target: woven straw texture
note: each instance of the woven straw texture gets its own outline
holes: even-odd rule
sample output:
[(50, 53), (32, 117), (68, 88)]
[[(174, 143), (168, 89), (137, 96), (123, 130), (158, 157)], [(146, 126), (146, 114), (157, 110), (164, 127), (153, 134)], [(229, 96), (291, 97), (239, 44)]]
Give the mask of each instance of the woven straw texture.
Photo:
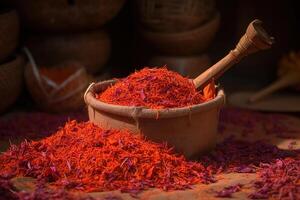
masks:
[(149, 46), (155, 49), (155, 51), (161, 53), (165, 55), (180, 56), (187, 56), (196, 55), (202, 53), (211, 43), (219, 27), (220, 21), (220, 16), (217, 12), (210, 20), (198, 27), (194, 29), (188, 31), (180, 32), (171, 32), (173, 33), (165, 32), (159, 32), (151, 31), (144, 29), (140, 29), (140, 33), (142, 38), (149, 44)]
[(18, 10), (26, 26), (32, 29), (39, 31), (64, 32), (82, 31), (91, 30), (102, 26), (113, 18), (120, 10), (124, 4), (125, 0), (55, 0), (16, 0)]
[(138, 18), (143, 25), (147, 28), (153, 31), (169, 32), (178, 31), (184, 31), (192, 29), (206, 22), (212, 16), (215, 11), (215, 0), (163, 0), (165, 1), (157, 0), (136, 0), (136, 7)]

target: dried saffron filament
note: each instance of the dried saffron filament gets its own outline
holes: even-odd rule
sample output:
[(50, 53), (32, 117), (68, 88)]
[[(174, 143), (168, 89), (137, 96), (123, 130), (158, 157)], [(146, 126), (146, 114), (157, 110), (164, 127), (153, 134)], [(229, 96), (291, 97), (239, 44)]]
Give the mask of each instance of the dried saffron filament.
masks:
[(270, 164), (261, 164), (261, 168), (258, 173), (259, 179), (254, 182), (254, 187), (256, 191), (248, 196), (252, 199), (300, 199), (300, 162), (299, 158), (292, 158), (278, 159), (274, 162)]
[(215, 87), (213, 83), (208, 85), (204, 90), (204, 93), (197, 91), (193, 83), (188, 79), (175, 72), (167, 70), (167, 68), (147, 68), (147, 67), (130, 75), (126, 78), (119, 81), (114, 85), (105, 90), (103, 93), (98, 94), (97, 98), (101, 101), (112, 104), (131, 106), (142, 106), (153, 109), (158, 109), (182, 107), (189, 106), (202, 103), (215, 97)]
[[(166, 146), (153, 143), (131, 135), (125, 131), (104, 130), (89, 123), (79, 123), (72, 121), (52, 136), (36, 142), (29, 142), (25, 141), (19, 146), (12, 145), (10, 150), (0, 156), (0, 189), (4, 187), (10, 193), (6, 194), (11, 196), (10, 186), (7, 181), (1, 182), (1, 178), (9, 179), (15, 176), (25, 175), (40, 178), (41, 182), (48, 181), (54, 186), (53, 196), (62, 188), (86, 191), (98, 190), (103, 191), (117, 189), (131, 194), (150, 187), (156, 187), (164, 189), (183, 189), (188, 188), (195, 183), (212, 183), (214, 174), (231, 172), (246, 173), (257, 173), (257, 179), (252, 186), (255, 190), (249, 197), (255, 199), (299, 199), (300, 193), (299, 186), (300, 150), (284, 150), (262, 141), (253, 142), (237, 140), (232, 137), (217, 145), (216, 149), (209, 154), (200, 158), (199, 162), (188, 162), (184, 159), (171, 153)], [(283, 132), (292, 132), (299, 133), (299, 130), (293, 130), (285, 124), (279, 124), (284, 122), (284, 117), (280, 115), (269, 115), (237, 110), (227, 109), (222, 111), (221, 120), (228, 125), (234, 124), (240, 127), (247, 127), (255, 134), (254, 125), (259, 122), (264, 126), (272, 122), (275, 126), (268, 128), (266, 134)], [(21, 124), (28, 124), (34, 121), (38, 128), (27, 127), (28, 131), (38, 132), (50, 124), (55, 127), (56, 120), (39, 113), (28, 121), (18, 120), (13, 126), (15, 130)], [(216, 196), (226, 196), (236, 191), (236, 187), (223, 188), (225, 189)], [(26, 131), (26, 127), (20, 127), (19, 133)], [(40, 125), (40, 117), (45, 121), (43, 126)], [(62, 115), (58, 121), (67, 120)], [(11, 126), (1, 126), (5, 129)]]
[(248, 142), (240, 140), (236, 140), (232, 138), (228, 138), (222, 142), (223, 143), (218, 144), (216, 148), (212, 153), (201, 157), (201, 163), (205, 163), (214, 173), (228, 172), (249, 173), (255, 173), (260, 167), (260, 163), (271, 163), (277, 159), (281, 159), (289, 157), (293, 158), (298, 156), (299, 152), (295, 150), (286, 150), (280, 149), (276, 146), (266, 143), (262, 141)]
[(62, 188), (85, 191), (110, 191), (108, 190), (136, 191), (153, 187), (160, 188), (166, 190), (190, 188), (191, 185), (198, 183), (208, 183), (213, 181), (205, 167), (199, 163), (186, 161), (184, 157), (173, 154), (171, 149), (164, 145), (144, 140), (141, 136), (135, 136), (126, 131), (104, 130), (89, 122), (79, 123), (72, 121), (66, 124), (64, 128), (60, 129), (57, 133), (43, 140), (30, 142), (25, 141), (18, 146), (11, 146), (10, 150), (0, 156), (0, 166), (1, 170), (0, 175), (2, 177), (11, 175), (35, 177), (41, 180), (45, 180), (58, 188)]

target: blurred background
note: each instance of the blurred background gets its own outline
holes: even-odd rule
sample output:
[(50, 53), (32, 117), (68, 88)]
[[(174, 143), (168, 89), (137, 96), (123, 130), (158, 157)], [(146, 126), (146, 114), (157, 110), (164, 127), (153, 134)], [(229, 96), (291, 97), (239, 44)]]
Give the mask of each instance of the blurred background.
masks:
[[(220, 80), (221, 84), (229, 93), (236, 90), (252, 88), (259, 88), (275, 80), (278, 60), (286, 53), (299, 50), (299, 14), (295, 0), (280, 1), (236, 0), (227, 1), (215, 0), (58, 0), (45, 0), (41, 1), (27, 0), (0, 0), (0, 94), (1, 98), (0, 113), (6, 113), (15, 109), (31, 110), (37, 108), (52, 112), (58, 111), (49, 107), (65, 108), (58, 110), (67, 111), (82, 106), (82, 94), (90, 82), (117, 77), (123, 77), (137, 69), (147, 66), (161, 66), (166, 65), (171, 69), (192, 78), (220, 59), (232, 49), (245, 31), (247, 26), (253, 19), (258, 18), (264, 22), (264, 27), (276, 38), (276, 42), (272, 49), (248, 57), (224, 75)], [(67, 83), (63, 84), (63, 90), (58, 86), (69, 78)], [(81, 96), (79, 100), (71, 95)], [(23, 46), (28, 48), (24, 54)], [(73, 79), (69, 77), (76, 74)]]

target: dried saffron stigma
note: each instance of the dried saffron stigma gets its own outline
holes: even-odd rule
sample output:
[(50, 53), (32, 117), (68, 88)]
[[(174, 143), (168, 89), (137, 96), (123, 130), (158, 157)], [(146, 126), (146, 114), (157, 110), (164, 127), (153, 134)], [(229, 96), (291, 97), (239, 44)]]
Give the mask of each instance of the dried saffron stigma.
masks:
[[(236, 198), (241, 195), (253, 199), (300, 199), (300, 178), (299, 174), (300, 166), (300, 149), (294, 148), (281, 149), (275, 145), (269, 144), (264, 140), (250, 141), (244, 141), (231, 135), (217, 145), (213, 151), (200, 157), (197, 161), (187, 161), (181, 156), (172, 153), (172, 149), (163, 144), (159, 144), (146, 140), (141, 136), (133, 135), (129, 132), (124, 130), (105, 130), (89, 122), (83, 122), (69, 121), (64, 127), (53, 133), (50, 137), (37, 141), (25, 141), (18, 145), (11, 145), (10, 149), (0, 155), (0, 198), (9, 199), (31, 200), (36, 199), (83, 199), (76, 194), (87, 194), (80, 192), (101, 191), (111, 191), (118, 190), (143, 199), (152, 192), (138, 193), (151, 188), (159, 188), (163, 190), (177, 190), (194, 188), (193, 193), (199, 189), (201, 184), (208, 184), (203, 188), (210, 188), (213, 196), (229, 198), (231, 196)], [(267, 124), (266, 135), (273, 134), (286, 137), (291, 133), (299, 133), (299, 129), (292, 129), (292, 119), (279, 115), (257, 113), (228, 109), (222, 110), (221, 121), (227, 124), (227, 133), (237, 131), (229, 127), (234, 124), (241, 128), (247, 128), (248, 133), (254, 135), (256, 131), (254, 125), (260, 123), (263, 132)], [(28, 132), (40, 132), (50, 124), (54, 127), (56, 123), (60, 124), (67, 119), (61, 116), (56, 120), (40, 113), (31, 117), (29, 121), (25, 121), (22, 117), (12, 126), (8, 124), (2, 127), (6, 129), (11, 127), (13, 132), (16, 131), (19, 123), (27, 124), (32, 123), (36, 124), (35, 128), (31, 126), (21, 128), (17, 133)], [(38, 178), (28, 185), (34, 184), (35, 190), (21, 191), (19, 185), (23, 180), (22, 176)], [(245, 173), (241, 181), (234, 178), (225, 179), (231, 182), (224, 182), (224, 173)], [(216, 190), (216, 184), (212, 182), (228, 183)], [(83, 116), (74, 115), (73, 118), (84, 120)], [(38, 123), (41, 117), (44, 118), (43, 127)], [(251, 173), (250, 183), (244, 179)], [(272, 122), (279, 122), (273, 127), (268, 125)], [(120, 199), (112, 196), (104, 199)], [(295, 137), (289, 144), (295, 144)], [(289, 119), (290, 123), (282, 124)], [(116, 194), (104, 192), (100, 194)], [(92, 200), (92, 196), (85, 199)], [(278, 135), (278, 131), (283, 133)]]
[(137, 191), (154, 187), (164, 189), (162, 190), (186, 189), (197, 183), (209, 183), (213, 181), (207, 170), (201, 163), (186, 161), (184, 157), (172, 153), (172, 149), (168, 148), (165, 144), (159, 144), (149, 141), (144, 140), (141, 136), (136, 136), (126, 131), (108, 130), (104, 130), (97, 126), (89, 122), (79, 123), (75, 121), (70, 121), (65, 126), (56, 133), (49, 137), (39, 141), (29, 142), (25, 141), (18, 146), (11, 146), (10, 150), (0, 155), (0, 177), (23, 176), (33, 177), (48, 182), (57, 187), (73, 190), (78, 190), (87, 192), (92, 191), (101, 191), (120, 190), (126, 192)]
[(167, 70), (167, 67), (157, 68), (149, 68), (147, 67), (139, 71), (138, 71), (119, 81), (114, 85), (105, 90), (103, 93), (98, 94), (97, 98), (101, 101), (112, 104), (128, 106), (141, 106), (153, 109), (175, 108), (196, 105), (212, 99), (215, 97), (215, 87), (213, 82), (206, 86), (203, 92), (197, 91), (192, 81), (175, 72)]
[(270, 164), (261, 164), (262, 169), (260, 169), (258, 174), (260, 179), (254, 182), (254, 187), (256, 191), (248, 196), (252, 199), (296, 199), (300, 199), (300, 165), (299, 154), (297, 159), (293, 158), (278, 159), (274, 162)]

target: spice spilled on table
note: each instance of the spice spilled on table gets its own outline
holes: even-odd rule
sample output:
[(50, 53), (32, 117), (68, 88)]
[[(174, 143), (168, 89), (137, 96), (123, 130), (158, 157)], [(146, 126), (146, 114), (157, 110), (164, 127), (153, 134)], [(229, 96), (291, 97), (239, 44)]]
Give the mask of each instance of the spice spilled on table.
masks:
[[(135, 195), (144, 190), (152, 188), (158, 188), (166, 191), (173, 190), (183, 190), (192, 188), (197, 184), (211, 184), (217, 181), (216, 176), (222, 173), (258, 173), (258, 178), (252, 185), (255, 191), (248, 198), (296, 199), (300, 196), (299, 185), (299, 150), (282, 150), (273, 145), (261, 141), (253, 142), (240, 141), (233, 138), (228, 138), (217, 146), (215, 150), (205, 156), (200, 157), (198, 161), (187, 161), (183, 156), (175, 154), (172, 148), (165, 144), (160, 144), (149, 141), (141, 136), (135, 135), (125, 130), (106, 130), (89, 122), (68, 121), (65, 126), (47, 138), (37, 141), (25, 141), (18, 145), (11, 145), (9, 150), (0, 155), (0, 178), (6, 180), (16, 177), (24, 176), (36, 178), (38, 183), (45, 183), (62, 196), (66, 196), (63, 190), (88, 192), (120, 190)], [(98, 95), (98, 99), (105, 98), (113, 100), (112, 104), (142, 106), (154, 109), (159, 109), (176, 107), (189, 106), (206, 101), (215, 97), (215, 86), (212, 81), (203, 91), (197, 92), (189, 80), (180, 76), (172, 79), (172, 75), (168, 76), (163, 74), (173, 73), (164, 68), (150, 69), (146, 68), (118, 82), (103, 93)], [(226, 187), (216, 195), (220, 197), (225, 197), (233, 195), (243, 189), (243, 185), (236, 185)], [(233, 116), (223, 114), (223, 122), (238, 123), (230, 117)], [(185, 91), (188, 98), (184, 95), (179, 101), (180, 95), (176, 98), (166, 91), (171, 91), (175, 94)], [(159, 80), (157, 85), (150, 88), (153, 78)], [(168, 80), (172, 86), (165, 88), (165, 93), (156, 88), (168, 86)], [(122, 93), (130, 95), (130, 99), (124, 98), (119, 99), (114, 97), (122, 97)], [(141, 72), (146, 74), (147, 79), (140, 79)], [(245, 120), (245, 126), (249, 127), (249, 122)], [(131, 92), (133, 86), (138, 87)], [(278, 187), (284, 188), (278, 191)]]
[(201, 163), (185, 161), (185, 157), (173, 154), (171, 149), (164, 144), (157, 144), (153, 142), (147, 141), (126, 131), (104, 130), (89, 122), (81, 123), (74, 121), (70, 121), (65, 126), (56, 133), (45, 139), (38, 141), (29, 142), (25, 141), (18, 146), (11, 146), (10, 150), (0, 156), (1, 177), (10, 177), (15, 175), (28, 176), (44, 180), (58, 187), (62, 188), (80, 190), (85, 192), (118, 190), (127, 191), (138, 191), (154, 187), (166, 190), (179, 189), (186, 189), (197, 183), (209, 183), (214, 181)]
[[(262, 192), (266, 197), (271, 195), (276, 199), (280, 195), (284, 197), (291, 195), (298, 197), (300, 193), (297, 189), (299, 182), (295, 174), (299, 168), (299, 150), (280, 150), (275, 146), (259, 142), (254, 143), (238, 141), (233, 138), (229, 138), (219, 145), (211, 154), (200, 158), (198, 162), (194, 161), (188, 161), (182, 156), (174, 154), (166, 144), (159, 144), (146, 140), (140, 136), (133, 135), (126, 131), (105, 130), (88, 122), (82, 122), (70, 121), (62, 128), (51, 136), (42, 140), (29, 142), (25, 141), (19, 145), (12, 145), (9, 150), (0, 156), (1, 178), (8, 179), (17, 176), (25, 176), (37, 178), (38, 181), (44, 182), (58, 190), (63, 189), (71, 191), (81, 191), (86, 192), (119, 190), (133, 194), (152, 188), (159, 188), (163, 190), (179, 190), (192, 188), (196, 184), (209, 184), (217, 181), (214, 176), (220, 173), (236, 172), (243, 173), (259, 173), (261, 178), (252, 186), (256, 188), (260, 185), (268, 185), (266, 192), (258, 188), (256, 192), (252, 194), (251, 198), (257, 198)], [(278, 183), (285, 188), (294, 188), (291, 194), (286, 192), (276, 193)], [(275, 172), (283, 176), (274, 176)], [(287, 171), (292, 172), (284, 175)], [(282, 178), (287, 181), (282, 182)]]

